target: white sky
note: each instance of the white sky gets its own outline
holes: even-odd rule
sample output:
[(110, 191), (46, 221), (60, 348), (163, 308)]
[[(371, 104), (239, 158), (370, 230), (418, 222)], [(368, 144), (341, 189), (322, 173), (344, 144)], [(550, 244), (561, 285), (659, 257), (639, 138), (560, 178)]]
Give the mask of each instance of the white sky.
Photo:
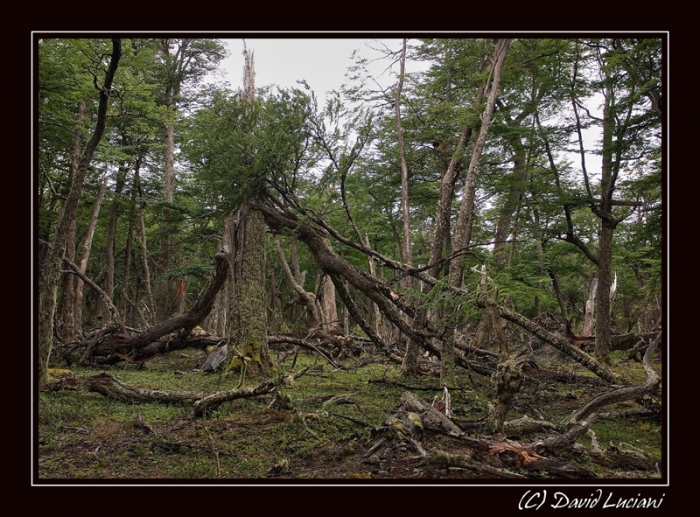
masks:
[[(255, 82), (256, 87), (274, 84), (284, 88), (297, 87), (297, 80), (305, 80), (316, 94), (321, 106), (326, 93), (332, 90), (338, 90), (346, 80), (345, 75), (354, 62), (351, 57), (354, 50), (359, 49), (360, 55), (370, 60), (382, 57), (380, 53), (372, 50), (367, 44), (379, 49), (382, 43), (394, 52), (401, 49), (401, 39), (389, 39), (375, 40), (363, 38), (303, 39), (253, 38), (244, 40), (248, 49), (254, 51), (256, 77)], [(233, 88), (242, 86), (243, 66), (243, 39), (225, 39), (231, 54), (220, 66), (225, 78)], [(385, 87), (396, 81), (395, 77), (385, 70), (390, 61), (384, 60), (370, 64), (369, 67), (375, 77)], [(415, 71), (426, 65), (422, 63), (413, 63), (407, 62), (407, 72)], [(398, 70), (398, 64), (393, 67), (394, 75)]]
[[(398, 63), (388, 70), (391, 60), (382, 58), (383, 54), (378, 49), (386, 47), (395, 52), (400, 50), (403, 39), (331, 38), (245, 38), (247, 49), (254, 51), (255, 67), (255, 86), (260, 87), (275, 84), (283, 88), (298, 87), (297, 80), (305, 80), (317, 96), (320, 106), (324, 106), (326, 93), (332, 90), (338, 90), (347, 80), (345, 76), (349, 67), (355, 63), (351, 56), (356, 48), (360, 55), (370, 61), (368, 68), (383, 88), (395, 84), (398, 71)], [(244, 61), (243, 52), (243, 39), (223, 39), (231, 55), (220, 64), (219, 73), (234, 89), (242, 86)], [(587, 151), (586, 158), (587, 168), (593, 177), (600, 171), (600, 157)], [(592, 128), (584, 131), (584, 139), (587, 150), (593, 149), (600, 132), (600, 128)], [(408, 60), (406, 66), (407, 73), (427, 70), (427, 63)], [(580, 156), (573, 154), (568, 158), (576, 170), (580, 167)], [(599, 97), (590, 107), (592, 112), (598, 112)], [(409, 38), (408, 45), (412, 43)]]

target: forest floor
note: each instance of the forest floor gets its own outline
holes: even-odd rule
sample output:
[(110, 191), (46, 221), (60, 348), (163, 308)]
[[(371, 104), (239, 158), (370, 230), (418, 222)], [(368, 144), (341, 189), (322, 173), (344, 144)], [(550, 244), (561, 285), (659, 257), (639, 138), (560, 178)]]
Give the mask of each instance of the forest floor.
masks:
[[(239, 377), (204, 373), (197, 370), (205, 358), (204, 352), (193, 349), (159, 356), (141, 367), (117, 365), (106, 370), (86, 367), (73, 369), (77, 382), (73, 389), (38, 393), (38, 436), (33, 457), (39, 483), (111, 481), (144, 483), (168, 480), (185, 481), (269, 484), (334, 482), (349, 483), (397, 479), (419, 483), (437, 480), (483, 479), (483, 475), (466, 468), (429, 467), (409, 442), (377, 448), (369, 457), (365, 454), (380, 440), (382, 424), (398, 409), (402, 393), (408, 390), (429, 403), (440, 393), (438, 376), (432, 372), (415, 379), (398, 378), (398, 365), (377, 360), (365, 365), (346, 358), (343, 363), (350, 371), (337, 370), (310, 354), (299, 353), (294, 368), (313, 367), (283, 392), (291, 399), (292, 409), (272, 408), (273, 394), (227, 402), (204, 418), (195, 418), (191, 404), (124, 403), (87, 390), (84, 379), (104, 371), (130, 386), (164, 390), (198, 390), (210, 393), (235, 387)], [(527, 369), (524, 385), (507, 416), (508, 421), (523, 416), (558, 423), (597, 394), (611, 390), (608, 385), (580, 366), (552, 353), (537, 358), (538, 369)], [(603, 414), (635, 405), (634, 401), (602, 408), (599, 421), (592, 428), (602, 448), (631, 444), (662, 464), (662, 420), (654, 417), (607, 417)], [(460, 371), (457, 382), (461, 389), (451, 391), (454, 422), (463, 427), (484, 417), (495, 396), (488, 378)], [(426, 431), (421, 444), (426, 451), (443, 451), (453, 454), (467, 454), (467, 446), (447, 436)], [(570, 463), (592, 469), (598, 478), (660, 477), (656, 471), (613, 470), (583, 461), (573, 455)], [(645, 378), (641, 363), (629, 360), (623, 353), (614, 353), (613, 368), (636, 384)], [(534, 434), (508, 438), (512, 443), (529, 444), (545, 436)], [(292, 368), (292, 357), (279, 364), (280, 371)], [(591, 449), (591, 439), (584, 435), (577, 443)], [(661, 374), (660, 358), (655, 359), (652, 366)], [(246, 379), (246, 386), (256, 386), (256, 379)]]

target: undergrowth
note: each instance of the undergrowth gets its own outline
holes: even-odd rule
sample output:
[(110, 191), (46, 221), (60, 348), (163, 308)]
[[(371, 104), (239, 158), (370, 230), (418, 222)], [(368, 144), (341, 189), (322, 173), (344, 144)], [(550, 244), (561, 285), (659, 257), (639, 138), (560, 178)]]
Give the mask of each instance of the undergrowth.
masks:
[[(403, 391), (412, 391), (428, 403), (439, 394), (437, 377), (428, 373), (417, 379), (398, 378), (399, 365), (377, 362), (355, 368), (347, 361), (348, 371), (336, 370), (309, 354), (298, 354), (294, 371), (307, 367), (311, 369), (282, 392), (291, 399), (292, 409), (271, 408), (272, 394), (225, 403), (203, 418), (194, 418), (192, 405), (120, 402), (86, 390), (82, 381), (75, 390), (39, 393), (37, 403), (38, 438), (34, 454), (39, 480), (194, 480), (323, 479), (355, 480), (426, 477), (425, 470), (408, 463), (381, 467), (362, 457), (376, 441), (376, 431), (397, 408)], [(550, 366), (570, 372), (569, 380), (528, 377), (508, 416), (510, 420), (524, 415), (557, 423), (607, 387), (583, 368), (559, 364)], [(240, 379), (235, 375), (206, 374), (195, 369), (202, 359), (199, 351), (192, 350), (156, 357), (143, 368), (117, 366), (106, 371), (126, 384), (151, 389), (213, 392), (235, 387)], [(661, 461), (662, 425), (658, 420), (629, 418), (602, 418), (592, 427), (602, 448), (627, 442)], [(494, 396), (488, 378), (458, 373), (459, 388), (451, 391), (454, 415), (457, 422), (484, 419)], [(640, 365), (616, 357), (616, 369), (638, 383), (645, 377)], [(447, 449), (455, 443), (449, 438), (426, 433), (424, 447)], [(83, 366), (72, 370), (80, 380), (104, 371)], [(592, 440), (584, 435), (578, 443), (590, 449)], [(150, 426), (150, 431), (136, 424), (136, 414)], [(291, 359), (279, 365), (284, 372), (291, 367)], [(245, 386), (255, 386), (259, 380), (246, 378)], [(526, 442), (537, 439), (533, 437), (519, 437)], [(601, 477), (611, 474), (599, 468)]]

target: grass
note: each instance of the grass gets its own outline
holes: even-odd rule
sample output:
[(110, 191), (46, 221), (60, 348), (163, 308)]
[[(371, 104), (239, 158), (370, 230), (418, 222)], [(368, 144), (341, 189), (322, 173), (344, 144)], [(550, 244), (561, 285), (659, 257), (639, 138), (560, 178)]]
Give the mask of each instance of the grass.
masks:
[[(375, 465), (362, 457), (377, 440), (373, 432), (395, 411), (406, 388), (390, 383), (397, 380), (415, 387), (438, 386), (438, 379), (430, 374), (417, 379), (398, 379), (398, 366), (378, 362), (348, 371), (335, 371), (326, 363), (322, 371), (310, 371), (283, 391), (292, 401), (293, 411), (271, 408), (272, 394), (225, 403), (205, 418), (194, 419), (192, 406), (151, 403), (123, 403), (86, 390), (80, 382), (78, 390), (40, 393), (38, 397), (38, 475), (40, 480), (62, 479), (85, 480), (214, 479), (243, 480), (270, 477), (308, 479), (357, 479), (425, 476), (425, 471), (409, 462)], [(144, 369), (116, 367), (107, 372), (129, 385), (154, 389), (202, 391), (208, 393), (234, 387), (239, 379), (234, 375), (208, 374), (192, 371), (202, 359), (194, 349), (183, 354), (174, 353), (153, 359)], [(577, 367), (568, 382), (528, 379), (508, 415), (509, 420), (523, 415), (558, 422), (607, 387)], [(661, 460), (661, 425), (660, 421), (629, 419), (602, 419), (593, 427), (601, 446), (626, 442)], [(477, 377), (473, 386), (466, 375), (458, 374), (458, 382), (464, 389), (452, 391), (452, 406), (458, 421), (484, 418), (493, 395), (487, 378)], [(645, 378), (640, 364), (617, 359), (615, 369), (638, 381)], [(424, 445), (427, 449), (455, 447), (454, 440), (427, 432)], [(314, 356), (299, 353), (295, 370), (322, 365)], [(98, 374), (101, 370), (78, 368), (73, 371), (80, 380)], [(441, 392), (413, 389), (416, 394), (428, 402)], [(157, 432), (149, 433), (134, 422), (136, 412)], [(538, 436), (519, 437), (524, 444), (535, 440)], [(590, 448), (590, 439), (584, 436), (578, 442)], [(246, 379), (246, 387), (257, 384), (256, 379)], [(290, 367), (289, 360), (280, 366), (283, 371)], [(447, 476), (467, 475), (450, 471)], [(556, 367), (571, 371), (571, 365)]]

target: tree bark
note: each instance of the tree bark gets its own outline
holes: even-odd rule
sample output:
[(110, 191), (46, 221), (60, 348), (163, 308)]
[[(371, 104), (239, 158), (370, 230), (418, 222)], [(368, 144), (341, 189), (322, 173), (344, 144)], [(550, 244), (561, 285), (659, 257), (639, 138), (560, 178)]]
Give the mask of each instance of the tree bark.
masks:
[[(110, 298), (114, 300), (115, 257), (117, 234), (117, 228), (121, 203), (121, 195), (126, 179), (126, 164), (124, 160), (118, 168), (114, 194), (109, 219), (107, 236), (106, 257), (105, 286), (105, 291)], [(110, 320), (108, 315), (106, 321)]]
[[(453, 248), (457, 250), (466, 249), (469, 245), (473, 221), (474, 201), (477, 173), (477, 169), (489, 130), (498, 93), (503, 65), (507, 55), (510, 42), (510, 39), (499, 39), (495, 45), (492, 60), (493, 65), (492, 72), (493, 76), (489, 88), (489, 92), (485, 109), (481, 117), (482, 124), (471, 157), (464, 188), (463, 197), (454, 233)], [(449, 280), (451, 286), (461, 287), (464, 264), (464, 259), (457, 259), (450, 262)]]
[(56, 304), (57, 289), (62, 261), (65, 254), (68, 232), (76, 217), (76, 210), (83, 188), (86, 173), (95, 151), (104, 134), (107, 110), (110, 98), (112, 84), (121, 56), (121, 39), (112, 39), (112, 53), (103, 84), (100, 90), (100, 97), (95, 128), (92, 136), (86, 145), (81, 156), (78, 168), (72, 180), (67, 200), (57, 226), (57, 230), (52, 244), (48, 261), (44, 274), (42, 289), (40, 296), (38, 346), (38, 375), (39, 387), (48, 382), (48, 366), (52, 348), (54, 319)]
[[(79, 266), (79, 270), (84, 274), (86, 271), (97, 221), (97, 219), (106, 188), (107, 180), (105, 176), (99, 187), (97, 197), (93, 205), (93, 209), (88, 229), (83, 246)], [(83, 282), (83, 281), (80, 277), (76, 282), (74, 308), (76, 326), (79, 327), (82, 325)]]
[(262, 213), (253, 207), (251, 202), (247, 202), (239, 212), (239, 221), (231, 226), (230, 242), (231, 246), (230, 255), (232, 262), (232, 284), (233, 292), (227, 336), (229, 341), (227, 362), (230, 368), (241, 367), (239, 356), (243, 356), (251, 362), (246, 367), (248, 372), (264, 377), (269, 377), (272, 366), (267, 343), (267, 311), (265, 283), (265, 262), (266, 258), (265, 245), (266, 228)]
[[(95, 347), (92, 355), (99, 356), (104, 356), (117, 353), (126, 354), (134, 354), (133, 360), (141, 360), (146, 356), (162, 351), (160, 344), (166, 345), (186, 339), (192, 329), (201, 323), (209, 313), (220, 290), (228, 274), (229, 268), (226, 253), (220, 252), (214, 256), (214, 267), (205, 285), (190, 309), (185, 314), (169, 319), (134, 336), (128, 337), (122, 334), (107, 336), (102, 343)], [(166, 343), (160, 343), (164, 339)], [(170, 335), (177, 332), (175, 336)]]

